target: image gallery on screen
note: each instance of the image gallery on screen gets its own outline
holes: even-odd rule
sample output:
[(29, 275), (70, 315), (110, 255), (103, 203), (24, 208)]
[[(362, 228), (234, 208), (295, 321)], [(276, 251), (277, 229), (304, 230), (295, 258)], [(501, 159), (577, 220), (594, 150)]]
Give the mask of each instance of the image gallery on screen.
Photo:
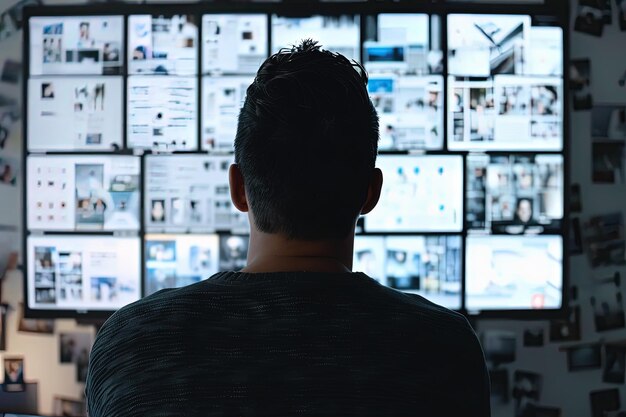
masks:
[[(47, 311), (112, 311), (139, 298), (167, 288), (176, 288), (201, 281), (219, 271), (245, 268), (249, 226), (248, 215), (233, 208), (227, 178), (233, 155), (238, 116), (259, 65), (271, 54), (311, 37), (326, 48), (362, 62), (369, 76), (368, 91), (380, 118), (379, 167), (385, 174), (380, 204), (370, 213), (358, 219), (353, 270), (365, 272), (382, 285), (425, 297), (446, 307), (468, 311), (558, 309), (562, 303), (564, 190), (563, 123), (563, 48), (561, 27), (536, 25), (529, 15), (389, 13), (299, 17), (266, 14), (188, 13), (182, 12), (104, 16), (34, 16), (29, 20), (26, 182), (28, 274), (28, 309)], [(605, 106), (594, 114), (594, 137), (619, 138), (619, 108)], [(542, 268), (541, 274), (528, 267), (530, 259)], [(449, 32), (443, 37), (444, 18)]]

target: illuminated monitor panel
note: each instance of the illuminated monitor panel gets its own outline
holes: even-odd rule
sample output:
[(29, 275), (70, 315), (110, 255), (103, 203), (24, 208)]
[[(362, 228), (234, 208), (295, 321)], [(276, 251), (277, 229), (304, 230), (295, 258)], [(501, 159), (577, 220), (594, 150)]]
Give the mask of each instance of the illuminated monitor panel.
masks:
[(202, 16), (202, 72), (221, 75), (252, 75), (256, 73), (261, 64), (268, 56), (268, 15), (254, 14), (245, 15), (235, 14), (208, 14)]
[(122, 77), (108, 77), (93, 76), (89, 77), (42, 77), (28, 79), (28, 147), (29, 151), (111, 151), (123, 148), (123, 82)]
[(130, 76), (128, 80), (128, 106), (127, 135), (128, 147), (133, 148), (173, 150), (197, 150), (197, 78), (191, 77)]
[(52, 75), (122, 75), (124, 47), (123, 40), (123, 16), (60, 16), (58, 17), (33, 17), (29, 20), (30, 30), (29, 60), (31, 76)]
[(128, 58), (129, 74), (187, 75), (197, 74), (198, 44), (198, 26), (194, 15), (178, 14), (174, 15), (131, 15), (128, 19)]
[(418, 294), (437, 304), (453, 309), (459, 309), (461, 305), (461, 267), (462, 245), (460, 236), (439, 236), (435, 235), (421, 236), (369, 236), (357, 235), (355, 240), (353, 270), (359, 272), (363, 272), (384, 285), (404, 292)]
[(145, 162), (145, 210), (144, 215), (146, 231), (153, 233), (157, 232), (180, 233), (186, 232), (203, 233), (222, 231), (241, 233), (249, 233), (248, 214), (240, 212), (232, 205), (228, 180), (228, 170), (234, 159), (232, 155), (222, 156), (196, 155), (172, 155), (170, 156), (147, 156)]
[(140, 226), (139, 210), (140, 204), (140, 158), (131, 156), (86, 156), (82, 155), (62, 156), (31, 156), (27, 160), (27, 181), (28, 229), (44, 231), (138, 231)]
[(557, 234), (561, 231), (564, 214), (564, 195), (563, 156), (554, 154), (518, 155), (470, 155), (467, 160), (467, 184), (466, 221), (470, 233), (516, 234), (542, 234), (546, 233)]
[(363, 218), (364, 232), (390, 233), (401, 232), (461, 232), (463, 225), (463, 158), (457, 155), (379, 155), (376, 165), (383, 171), (383, 186), (380, 200), (375, 209)]
[(202, 125), (201, 146), (202, 150), (222, 152), (233, 152), (239, 113), (245, 101), (247, 89), (254, 80), (254, 76), (223, 76), (219, 77), (211, 76), (202, 78)]
[(553, 235), (527, 236), (494, 236), (468, 236), (466, 243), (466, 308), (469, 313), (492, 310), (529, 310), (558, 309), (562, 307), (563, 247), (562, 237)]
[(28, 269), (27, 282), (28, 308), (34, 310), (114, 311), (141, 298), (140, 239), (135, 237), (123, 237), (79, 235), (73, 236), (49, 236), (30, 236), (27, 241), (27, 255)]
[(359, 60), (360, 36), (360, 19), (358, 15), (322, 16), (316, 16), (301, 18), (284, 17), (272, 15), (272, 45), (271, 50), (274, 54), (284, 47), (288, 49), (306, 39), (313, 39), (326, 50), (340, 53), (350, 59)]

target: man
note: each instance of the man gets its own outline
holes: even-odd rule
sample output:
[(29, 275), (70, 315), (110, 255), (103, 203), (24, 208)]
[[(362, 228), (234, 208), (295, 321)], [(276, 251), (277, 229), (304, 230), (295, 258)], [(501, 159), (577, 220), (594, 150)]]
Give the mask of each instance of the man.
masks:
[(489, 416), (489, 387), (483, 354), (474, 332), (464, 317), (417, 297), (386, 288), (362, 273), (351, 273), (355, 220), (375, 207), (381, 191), (382, 172), (374, 167), (379, 133), (377, 114), (367, 94), (365, 69), (340, 55), (322, 50), (311, 40), (289, 50), (284, 50), (266, 60), (249, 89), (240, 115), (235, 144), (235, 164), (230, 167), (231, 198), (236, 208), (249, 214), (251, 228), (248, 264), (241, 272), (221, 272), (202, 282), (179, 289), (164, 290), (120, 310), (103, 326), (93, 348), (86, 392), (90, 417), (179, 416), (413, 416), (434, 417)]

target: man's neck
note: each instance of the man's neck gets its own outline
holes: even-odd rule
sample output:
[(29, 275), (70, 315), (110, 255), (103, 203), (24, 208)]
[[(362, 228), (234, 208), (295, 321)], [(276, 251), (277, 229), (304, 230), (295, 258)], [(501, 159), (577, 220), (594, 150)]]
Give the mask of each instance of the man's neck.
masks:
[(287, 239), (284, 235), (263, 233), (256, 230), (251, 230), (249, 250), (247, 259), (248, 265), (241, 271), (251, 273), (274, 272), (294, 272), (298, 271), (315, 272), (350, 272), (352, 267), (353, 245), (354, 235), (350, 234), (345, 239), (329, 240), (315, 240), (317, 241)]

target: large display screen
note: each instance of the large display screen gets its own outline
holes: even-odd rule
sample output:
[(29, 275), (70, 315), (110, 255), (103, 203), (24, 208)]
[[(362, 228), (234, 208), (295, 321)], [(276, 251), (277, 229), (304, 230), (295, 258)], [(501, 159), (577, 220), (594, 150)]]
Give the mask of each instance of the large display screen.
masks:
[(31, 155), (27, 160), (27, 222), (29, 230), (52, 231), (106, 231), (139, 230), (140, 222), (140, 158), (131, 156), (95, 156), (71, 155), (59, 156), (53, 155), (39, 156)]
[(28, 82), (28, 118), (38, 122), (29, 124), (27, 132), (28, 136), (28, 150), (33, 151), (111, 151), (123, 148), (123, 114), (122, 107), (123, 81), (122, 77), (109, 77), (92, 76), (88, 77), (45, 77), (31, 78)]
[(562, 237), (553, 235), (529, 236), (468, 236), (466, 243), (466, 308), (471, 313), (487, 310), (503, 310), (559, 309), (562, 303), (563, 251)]
[(46, 75), (121, 75), (123, 71), (123, 16), (59, 16), (57, 17), (32, 17), (29, 22), (30, 28), (29, 62), (31, 76)]
[(247, 213), (240, 212), (232, 205), (228, 181), (228, 170), (234, 159), (231, 155), (225, 156), (191, 155), (173, 155), (169, 156), (150, 156), (145, 159), (145, 220), (146, 230), (150, 232), (205, 232), (223, 231), (249, 233)]
[(128, 62), (130, 74), (186, 75), (197, 74), (198, 48), (198, 26), (194, 15), (178, 14), (180, 15), (131, 15), (128, 19)]
[(353, 270), (363, 272), (378, 281), (382, 284), (401, 291), (421, 295), (433, 302), (452, 309), (457, 309), (461, 307), (461, 265), (462, 248), (460, 236), (439, 236), (435, 235), (421, 236), (367, 236), (357, 235), (355, 240)]
[(204, 74), (237, 75), (254, 75), (261, 64), (268, 56), (268, 15), (256, 14), (245, 15), (229, 14), (209, 14), (202, 16), (202, 70)]
[(528, 234), (559, 233), (564, 215), (563, 198), (564, 187), (562, 155), (536, 154), (538, 155), (469, 155), (467, 161), (467, 197), (466, 220), (470, 232), (490, 232), (496, 234)]
[(127, 136), (128, 146), (132, 148), (157, 149), (168, 151), (181, 150), (195, 150), (197, 146), (197, 79), (192, 77), (130, 76), (128, 80)]
[(271, 22), (272, 28), (271, 49), (273, 54), (283, 48), (290, 48), (306, 39), (314, 39), (325, 49), (340, 53), (350, 59), (359, 60), (360, 38), (360, 17), (356, 15), (325, 16), (299, 17), (284, 17), (273, 14)]
[(383, 171), (383, 186), (380, 200), (376, 208), (364, 218), (363, 225), (364, 232), (380, 232), (384, 233), (405, 232), (432, 232), (436, 231), (459, 232), (463, 229), (463, 159), (459, 155), (379, 155), (377, 165)]
[(27, 241), (27, 268), (28, 308), (33, 310), (114, 311), (141, 298), (140, 239), (135, 237), (122, 237), (79, 235), (81, 236), (30, 236)]
[(454, 150), (561, 150), (563, 142), (563, 115), (562, 32), (559, 28), (531, 26), (531, 16), (519, 15), (464, 15), (454, 14), (448, 16), (448, 67), (449, 71), (448, 110), (448, 148)]

